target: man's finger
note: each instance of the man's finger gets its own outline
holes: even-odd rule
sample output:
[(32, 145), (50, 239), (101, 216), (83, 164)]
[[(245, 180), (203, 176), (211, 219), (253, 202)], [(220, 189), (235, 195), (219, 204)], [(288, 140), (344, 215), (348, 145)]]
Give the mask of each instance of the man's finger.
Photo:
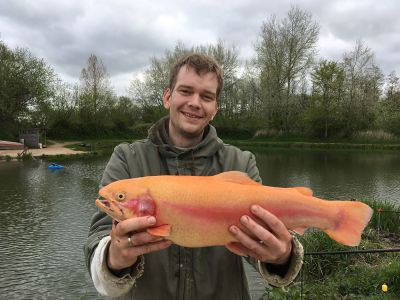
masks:
[(260, 255), (262, 251), (263, 246), (261, 244), (250, 237), (236, 226), (234, 225), (229, 228), (229, 229), (231, 233), (235, 236), (239, 243), (243, 245), (243, 247), (248, 249), (247, 254), (250, 254), (250, 252), (257, 253), (255, 254)]
[(242, 216), (240, 220), (242, 224), (249, 232), (256, 237), (254, 239), (252, 238), (244, 240), (244, 242), (246, 242), (245, 246), (247, 247), (251, 246), (251, 248), (249, 249), (255, 250), (252, 248), (257, 248), (255, 247), (259, 246), (259, 242), (262, 241), (265, 245), (270, 247), (273, 248), (278, 246), (279, 242), (275, 235), (273, 235), (270, 231), (266, 229), (258, 223), (248, 216)]
[(257, 205), (252, 205), (251, 208), (251, 212), (265, 223), (273, 234), (278, 237), (281, 237), (287, 240), (291, 240), (291, 236), (286, 227), (282, 222), (280, 219), (279, 219), (274, 215), (268, 211)]

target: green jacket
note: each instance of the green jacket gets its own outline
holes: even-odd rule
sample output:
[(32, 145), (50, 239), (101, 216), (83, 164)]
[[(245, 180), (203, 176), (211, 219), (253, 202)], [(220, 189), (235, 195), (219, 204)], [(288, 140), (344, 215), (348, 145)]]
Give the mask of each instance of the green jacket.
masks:
[[(138, 277), (135, 270), (125, 280), (137, 280), (124, 299), (232, 299), (250, 299), (247, 283), (241, 258), (222, 247), (186, 248), (173, 245), (167, 249), (157, 252), (144, 255), (144, 269)], [(171, 145), (168, 136), (168, 118), (163, 118), (150, 129), (148, 138), (131, 144), (122, 144), (116, 147), (106, 168), (101, 182), (101, 186), (107, 185), (115, 180), (152, 175), (196, 175), (211, 176), (226, 171), (235, 170), (245, 172), (254, 180), (261, 182), (254, 155), (249, 152), (240, 150), (233, 146), (225, 144), (218, 138), (214, 127), (209, 126), (201, 143), (190, 149), (180, 149)], [(93, 218), (85, 249), (86, 262), (89, 269), (94, 251), (101, 239), (109, 234), (111, 227), (111, 218), (99, 211)], [(283, 285), (293, 280), (301, 265), (302, 257), (296, 257), (295, 274), (283, 277), (271, 275), (273, 285)], [(268, 277), (267, 271), (262, 274)], [(293, 271), (289, 266), (289, 273)], [(257, 263), (252, 260), (253, 266)]]

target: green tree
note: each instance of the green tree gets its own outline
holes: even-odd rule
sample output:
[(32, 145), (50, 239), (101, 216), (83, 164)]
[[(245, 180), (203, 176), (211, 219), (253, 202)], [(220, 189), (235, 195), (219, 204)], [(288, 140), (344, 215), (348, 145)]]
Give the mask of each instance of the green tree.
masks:
[(400, 80), (395, 71), (392, 71), (388, 76), (387, 80), (386, 99), (389, 102), (398, 107), (400, 106)]
[(343, 67), (345, 74), (345, 90), (342, 110), (344, 126), (345, 130), (344, 134), (349, 136), (359, 130), (368, 129), (375, 125), (375, 120), (377, 108), (376, 106), (382, 93), (383, 76), (379, 68), (375, 63), (374, 58), (374, 54), (371, 49), (364, 45), (363, 41), (357, 41), (355, 46), (352, 51), (344, 54), (343, 63)]
[(301, 120), (301, 114), (302, 108), (299, 101), (301, 98), (295, 96), (301, 91), (303, 79), (312, 65), (315, 55), (315, 48), (319, 33), (319, 25), (312, 20), (312, 15), (295, 7), (292, 7), (285, 18), (278, 20), (276, 16), (272, 15), (267, 21), (262, 24), (260, 36), (260, 40), (256, 45), (256, 51), (257, 55), (256, 64), (260, 71), (260, 77), (262, 89), (263, 106), (264, 112), (267, 118), (267, 126), (282, 130), (289, 131)]
[(113, 107), (111, 113), (111, 119), (113, 123), (115, 130), (119, 132), (128, 132), (133, 126), (137, 124), (140, 116), (139, 108), (134, 104), (130, 98), (125, 96), (120, 96), (117, 101)]
[(306, 119), (313, 131), (318, 131), (318, 135), (328, 138), (333, 129), (338, 128), (340, 120), (340, 106), (343, 95), (344, 83), (344, 70), (337, 62), (333, 61), (322, 60), (314, 69), (311, 75), (312, 81), (312, 97), (311, 95), (312, 104), (307, 113), (307, 117)]
[(51, 107), (52, 119), (55, 120), (65, 122), (69, 122), (73, 116), (76, 112), (79, 101), (79, 87), (76, 85), (73, 86), (64, 82), (60, 81), (57, 82), (56, 91), (51, 99)]
[(77, 128), (81, 127), (79, 123), (78, 113), (79, 93), (79, 85), (70, 85), (60, 80), (56, 83), (54, 96), (50, 100), (49, 110), (47, 113), (49, 117), (48, 134), (51, 136), (56, 137), (77, 136)]
[(56, 79), (56, 76), (52, 68), (42, 59), (34, 57), (28, 50), (20, 48), (13, 50), (9, 49), (4, 43), (0, 41), (0, 118), (2, 127), (0, 127), (0, 135), (9, 138), (16, 135), (18, 131), (18, 127), (23, 123), (31, 124), (30, 113), (46, 105), (46, 101), (53, 95), (53, 85)]
[(388, 76), (386, 84), (387, 84), (386, 93), (385, 97), (380, 103), (379, 124), (383, 129), (396, 135), (400, 137), (400, 82), (399, 78), (393, 70)]

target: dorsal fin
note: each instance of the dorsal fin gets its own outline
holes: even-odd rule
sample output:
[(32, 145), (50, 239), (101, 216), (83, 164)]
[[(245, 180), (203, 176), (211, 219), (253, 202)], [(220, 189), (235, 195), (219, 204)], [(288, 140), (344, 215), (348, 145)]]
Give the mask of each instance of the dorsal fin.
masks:
[(229, 182), (246, 185), (261, 185), (261, 184), (251, 179), (246, 173), (238, 171), (227, 171), (229, 172), (224, 172), (213, 176), (215, 179), (220, 180), (225, 182)]
[(294, 189), (300, 193), (306, 196), (313, 196), (313, 191), (310, 189), (306, 187), (293, 187), (293, 189)]

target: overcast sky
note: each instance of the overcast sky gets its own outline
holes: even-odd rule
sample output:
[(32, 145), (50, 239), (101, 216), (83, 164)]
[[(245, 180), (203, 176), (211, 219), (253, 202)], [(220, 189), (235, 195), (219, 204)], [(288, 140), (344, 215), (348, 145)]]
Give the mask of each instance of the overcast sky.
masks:
[(240, 57), (246, 59), (254, 56), (254, 44), (258, 39), (262, 23), (273, 14), (280, 18), (285, 17), (292, 4), (310, 13), (321, 28), (317, 49), (319, 56), (328, 59), (340, 59), (344, 53), (352, 50), (357, 39), (361, 39), (375, 54), (376, 61), (385, 75), (393, 71), (400, 75), (400, 0), (332, 0), (328, 1), (306, 0), (293, 1), (279, 0), (274, 1), (260, 0), (169, 0), (108, 0), (0, 0), (0, 39), (11, 48), (20, 47), (28, 48), (34, 56), (44, 58), (54, 69), (62, 79), (70, 83), (78, 82), (81, 69), (85, 66), (89, 55), (93, 53), (103, 60), (117, 95), (126, 95), (130, 81), (147, 67), (152, 56), (162, 56), (167, 49), (173, 49), (178, 40), (189, 46), (214, 43), (221, 38), (227, 46), (235, 45), (239, 49)]

